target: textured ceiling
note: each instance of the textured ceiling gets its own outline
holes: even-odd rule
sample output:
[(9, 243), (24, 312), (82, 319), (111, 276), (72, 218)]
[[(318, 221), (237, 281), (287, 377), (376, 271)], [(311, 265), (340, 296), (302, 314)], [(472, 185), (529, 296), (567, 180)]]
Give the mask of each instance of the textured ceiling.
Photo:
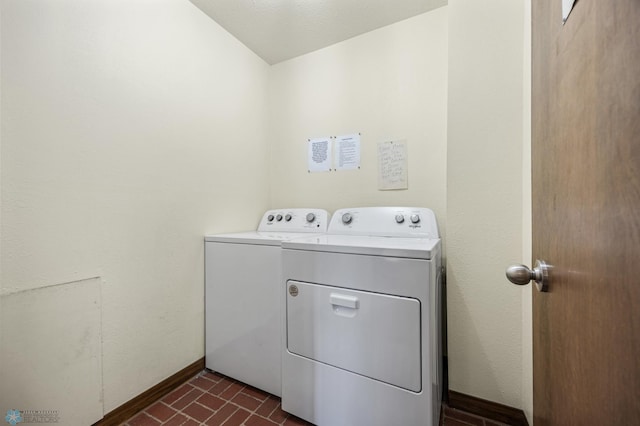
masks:
[(448, 4), (446, 0), (189, 0), (244, 44), (267, 62), (273, 64), (322, 48), (358, 35)]

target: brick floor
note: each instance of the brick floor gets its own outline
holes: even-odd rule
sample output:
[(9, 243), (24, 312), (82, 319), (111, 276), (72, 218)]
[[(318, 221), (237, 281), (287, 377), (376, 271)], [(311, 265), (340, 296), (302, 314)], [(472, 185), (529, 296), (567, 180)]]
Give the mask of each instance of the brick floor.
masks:
[[(282, 410), (279, 398), (225, 376), (205, 370), (190, 380), (123, 423), (122, 426), (189, 425), (232, 426), (312, 426), (312, 424), (287, 413)], [(444, 405), (441, 414), (441, 426), (505, 426), (503, 424), (455, 409)]]
[(310, 423), (282, 411), (279, 398), (235, 380), (209, 371), (204, 371), (148, 407), (125, 422), (122, 426), (181, 425), (265, 426), (288, 425), (311, 425)]

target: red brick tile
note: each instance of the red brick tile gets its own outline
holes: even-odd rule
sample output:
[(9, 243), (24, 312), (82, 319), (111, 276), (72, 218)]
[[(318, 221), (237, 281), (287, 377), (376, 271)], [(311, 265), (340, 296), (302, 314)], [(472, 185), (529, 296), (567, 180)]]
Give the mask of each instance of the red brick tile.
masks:
[(189, 384), (193, 386), (201, 389), (205, 391), (207, 391), (213, 387), (216, 383), (207, 379), (203, 377), (196, 377), (196, 378), (190, 381)]
[(285, 420), (288, 416), (288, 413), (282, 410), (280, 405), (278, 405), (278, 406), (269, 417), (269, 419), (277, 423), (281, 423), (285, 421)]
[(217, 383), (218, 382), (220, 381), (225, 377), (219, 374), (220, 373), (206, 371), (204, 375), (202, 376), (204, 377)]
[(181, 386), (167, 395), (162, 399), (162, 401), (169, 405), (176, 401), (187, 393), (192, 389), (193, 389), (190, 385), (186, 384)]
[(177, 413), (176, 415), (171, 418), (167, 422), (163, 423), (163, 426), (179, 426), (184, 424), (188, 419), (187, 417), (180, 413)]
[(280, 402), (276, 399), (275, 398), (270, 396), (267, 400), (264, 401), (260, 407), (256, 410), (256, 414), (257, 414), (264, 417), (269, 417), (272, 412), (277, 408), (275, 407), (279, 407)]
[(227, 403), (210, 418), (206, 423), (207, 425), (212, 426), (217, 426), (221, 425), (238, 409), (235, 405)]
[(188, 419), (182, 426), (200, 426), (200, 423), (192, 419)]
[(266, 400), (268, 398), (269, 394), (263, 391), (247, 385), (242, 391), (242, 392), (259, 400), (262, 401)]
[(286, 426), (313, 426), (312, 424), (304, 420), (292, 415), (290, 415), (285, 421), (283, 424)]
[(239, 426), (249, 417), (250, 413), (247, 411), (241, 408), (240, 408), (222, 425), (227, 426)]
[(210, 389), (209, 388), (209, 392), (215, 395), (219, 395), (225, 391), (229, 386), (233, 384), (234, 383), (230, 380), (226, 378), (222, 378), (219, 382)]
[(153, 405), (145, 410), (146, 413), (159, 420), (162, 422), (166, 422), (170, 418), (175, 415), (177, 411), (173, 409), (161, 402), (158, 402)]
[(190, 392), (185, 395), (172, 404), (172, 407), (178, 410), (181, 410), (205, 393), (198, 389), (193, 388)]
[(198, 402), (194, 402), (181, 411), (183, 413), (199, 421), (199, 422), (203, 422), (209, 418), (210, 416), (214, 414), (213, 410), (206, 407), (197, 403)]
[(128, 424), (132, 426), (152, 426), (161, 425), (161, 423), (149, 416), (145, 412), (141, 412), (134, 417), (128, 421)]
[(253, 411), (257, 409), (261, 405), (260, 401), (253, 398), (242, 393), (238, 393), (231, 401), (249, 410), (249, 411)]
[(215, 411), (219, 409), (224, 405), (226, 401), (208, 393), (206, 393), (199, 397), (196, 401), (205, 406)]
[(235, 395), (243, 389), (244, 385), (243, 385), (239, 383), (233, 383), (223, 392), (219, 395), (222, 399), (228, 400), (232, 399)]
[(244, 424), (247, 426), (274, 426), (278, 425), (278, 424), (271, 421), (255, 415), (251, 415), (245, 422)]

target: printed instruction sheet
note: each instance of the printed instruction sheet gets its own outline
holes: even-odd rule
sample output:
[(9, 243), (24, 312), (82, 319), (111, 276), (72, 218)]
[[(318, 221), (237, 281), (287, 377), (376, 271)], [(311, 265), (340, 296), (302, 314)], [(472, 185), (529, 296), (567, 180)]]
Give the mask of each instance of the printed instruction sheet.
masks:
[(312, 173), (315, 172), (325, 172), (331, 170), (331, 154), (332, 142), (331, 137), (325, 137), (323, 138), (318, 138), (308, 139), (308, 172)]
[(336, 171), (360, 169), (360, 134), (353, 134), (351, 135), (337, 136), (335, 142), (335, 150), (334, 167)]

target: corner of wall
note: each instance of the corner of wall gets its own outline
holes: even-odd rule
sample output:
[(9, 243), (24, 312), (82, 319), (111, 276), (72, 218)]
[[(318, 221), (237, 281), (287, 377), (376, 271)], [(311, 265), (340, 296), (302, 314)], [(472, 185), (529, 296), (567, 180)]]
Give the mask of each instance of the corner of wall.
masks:
[(504, 275), (505, 266), (521, 260), (523, 244), (523, 70), (523, 2), (451, 0), (449, 4), (449, 69), (447, 169), (447, 231), (448, 245), (447, 268), (448, 283), (449, 381), (452, 390), (518, 408), (522, 408), (522, 289), (509, 284)]
[[(533, 262), (532, 255), (532, 204), (531, 197), (532, 193), (531, 182), (531, 0), (524, 0), (523, 51), (523, 69), (524, 73), (523, 84), (523, 169), (523, 231), (522, 264)], [(522, 407), (530, 425), (533, 425), (533, 395), (532, 310), (532, 287), (527, 285), (522, 294), (522, 330), (523, 352), (522, 357), (523, 361), (522, 370)]]

